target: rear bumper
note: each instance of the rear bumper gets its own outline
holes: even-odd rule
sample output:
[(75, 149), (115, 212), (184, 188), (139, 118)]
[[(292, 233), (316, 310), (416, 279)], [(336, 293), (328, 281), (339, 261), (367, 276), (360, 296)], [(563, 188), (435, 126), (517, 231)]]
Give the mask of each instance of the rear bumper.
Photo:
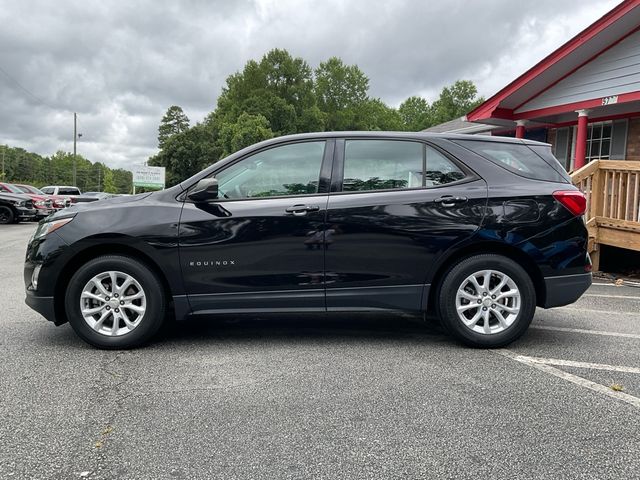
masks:
[(546, 297), (543, 308), (549, 308), (562, 306), (570, 304), (576, 301), (592, 284), (592, 273), (579, 274), (551, 277), (545, 277)]
[(45, 317), (45, 319), (52, 322), (57, 325), (65, 322), (58, 322), (55, 316), (54, 301), (54, 297), (41, 297), (34, 295), (32, 291), (27, 290), (26, 294), (25, 303), (31, 308), (40, 314)]

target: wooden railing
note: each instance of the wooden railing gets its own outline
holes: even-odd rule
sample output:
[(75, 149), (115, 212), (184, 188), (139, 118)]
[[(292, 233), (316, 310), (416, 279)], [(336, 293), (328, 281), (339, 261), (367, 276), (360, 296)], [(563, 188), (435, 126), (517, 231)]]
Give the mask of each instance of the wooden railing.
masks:
[(587, 207), (585, 218), (589, 232), (589, 247), (594, 265), (594, 269), (599, 269), (599, 245), (603, 244), (640, 251), (640, 162), (636, 161), (614, 160), (595, 160), (571, 174), (574, 184), (584, 192), (587, 198)]

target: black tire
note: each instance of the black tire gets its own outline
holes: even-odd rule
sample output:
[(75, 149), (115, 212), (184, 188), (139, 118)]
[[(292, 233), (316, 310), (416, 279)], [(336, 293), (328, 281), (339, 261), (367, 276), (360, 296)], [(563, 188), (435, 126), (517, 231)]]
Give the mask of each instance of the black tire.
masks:
[[(127, 349), (141, 346), (148, 342), (157, 332), (162, 325), (166, 314), (165, 310), (166, 302), (163, 286), (161, 282), (153, 271), (143, 263), (131, 257), (116, 255), (106, 255), (91, 260), (78, 269), (71, 279), (66, 290), (65, 301), (65, 311), (70, 324), (76, 334), (86, 342), (101, 349)], [(82, 316), (80, 302), (81, 294), (85, 286), (94, 276), (107, 271), (117, 271), (131, 276), (139, 283), (143, 290), (146, 298), (146, 309), (139, 324), (129, 332), (119, 336), (109, 336), (93, 329)]]
[(0, 206), (0, 224), (9, 224), (14, 223), (15, 219), (15, 216), (13, 211), (9, 206), (1, 205)]
[[(532, 280), (525, 270), (516, 262), (506, 257), (495, 254), (480, 254), (465, 258), (452, 266), (444, 276), (437, 294), (437, 302), (438, 312), (442, 325), (454, 338), (468, 346), (483, 348), (497, 348), (505, 346), (522, 336), (528, 328), (535, 312), (536, 304), (536, 293)], [(507, 275), (514, 282), (520, 293), (519, 311), (511, 324), (501, 332), (487, 334), (474, 331), (463, 323), (458, 314), (456, 306), (456, 298), (458, 290), (469, 276), (483, 270), (493, 270)], [(497, 317), (491, 316), (489, 321), (491, 325), (497, 325)], [(473, 316), (474, 309), (471, 309), (469, 316)], [(500, 277), (492, 277), (494, 283)], [(484, 327), (484, 320), (480, 319), (481, 323)], [(491, 309), (490, 305), (486, 308)]]

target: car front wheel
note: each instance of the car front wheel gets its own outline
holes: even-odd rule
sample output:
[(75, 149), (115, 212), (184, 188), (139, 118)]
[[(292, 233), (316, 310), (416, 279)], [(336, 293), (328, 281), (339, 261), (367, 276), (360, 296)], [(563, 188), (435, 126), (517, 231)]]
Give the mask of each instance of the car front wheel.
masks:
[(458, 340), (468, 345), (476, 347), (493, 348), (505, 346), (520, 337), (527, 329), (535, 313), (536, 297), (534, 285), (526, 271), (516, 262), (504, 256), (492, 254), (482, 254), (465, 258), (450, 269), (445, 276), (438, 292), (438, 304), (441, 321), (447, 330)]
[(13, 223), (14, 219), (14, 213), (12, 209), (10, 207), (6, 206), (0, 206), (0, 224), (8, 224)]
[(156, 275), (144, 264), (130, 257), (115, 255), (108, 255), (91, 260), (78, 269), (71, 279), (66, 293), (65, 304), (67, 315), (72, 328), (83, 340), (96, 347), (108, 349), (124, 349), (139, 346), (149, 341), (161, 326), (165, 315), (165, 300), (162, 286)]

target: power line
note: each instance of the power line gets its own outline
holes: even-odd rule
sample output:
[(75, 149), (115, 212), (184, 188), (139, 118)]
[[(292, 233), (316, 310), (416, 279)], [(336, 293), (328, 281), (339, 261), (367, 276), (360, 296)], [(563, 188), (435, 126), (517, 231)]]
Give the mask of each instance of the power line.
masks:
[(52, 106), (33, 93), (25, 87), (7, 72), (0, 66), (0, 73), (2, 73), (10, 80), (20, 89), (29, 95), (34, 99), (40, 103), (47, 107), (55, 110), (56, 108)]

